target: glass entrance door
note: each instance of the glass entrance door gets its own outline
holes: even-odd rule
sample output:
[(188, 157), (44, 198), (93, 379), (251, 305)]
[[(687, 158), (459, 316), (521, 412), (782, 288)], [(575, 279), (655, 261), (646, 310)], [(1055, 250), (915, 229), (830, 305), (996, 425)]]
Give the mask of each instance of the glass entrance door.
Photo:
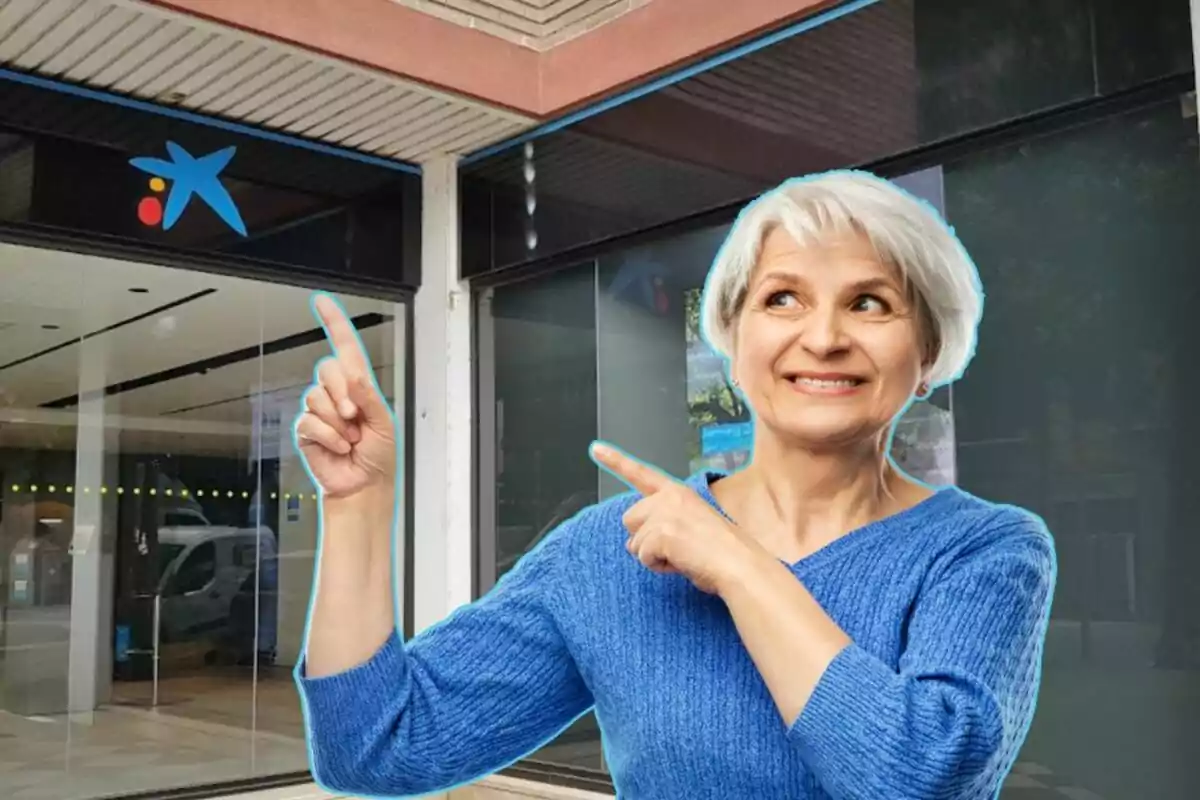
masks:
[[(291, 424), (318, 360), (329, 352), (305, 289), (0, 243), (0, 480), (0, 797), (58, 800), (157, 791), (308, 770), (302, 715), (291, 672), (299, 659), (315, 566), (317, 497), (292, 448)], [(370, 298), (339, 296), (359, 327), (387, 395), (404, 397), (405, 306)]]

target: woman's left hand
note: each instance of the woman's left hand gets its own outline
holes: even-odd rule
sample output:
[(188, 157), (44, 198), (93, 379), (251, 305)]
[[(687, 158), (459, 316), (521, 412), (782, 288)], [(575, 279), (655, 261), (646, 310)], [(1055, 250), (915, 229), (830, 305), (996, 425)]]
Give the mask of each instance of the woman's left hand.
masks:
[(591, 450), (593, 460), (642, 494), (642, 498), (625, 513), (623, 521), (630, 534), (626, 547), (644, 566), (658, 573), (678, 573), (684, 575), (699, 589), (707, 593), (720, 595), (730, 581), (741, 580), (749, 566), (766, 554), (760, 546), (724, 517), (690, 487), (655, 468), (635, 460), (610, 445), (596, 443)]

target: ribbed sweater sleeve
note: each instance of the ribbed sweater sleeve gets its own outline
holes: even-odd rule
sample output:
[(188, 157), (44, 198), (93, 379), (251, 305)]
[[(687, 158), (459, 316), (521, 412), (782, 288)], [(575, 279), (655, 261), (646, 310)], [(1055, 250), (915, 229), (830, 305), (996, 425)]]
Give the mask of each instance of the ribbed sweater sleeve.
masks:
[(838, 800), (888, 798), (892, 800), (969, 800), (996, 797), (1031, 723), (1040, 675), (1042, 647), (1057, 568), (1051, 539), (1039, 521), (1020, 522), (989, 538), (990, 543), (958, 558), (920, 594), (907, 624), (907, 642), (897, 671), (855, 644), (847, 647), (830, 665), (789, 733), (825, 790)]
[(528, 554), (486, 595), (406, 643), (394, 634), (371, 660), (342, 674), (313, 679), (305, 677), (303, 662), (296, 673), (305, 711), (312, 768), (317, 783), (330, 791), (372, 796), (404, 797), (444, 790), (480, 778), (509, 764), (545, 743), (587, 710), (594, 703), (556, 622), (559, 591), (563, 580), (562, 553), (570, 534), (571, 520)]

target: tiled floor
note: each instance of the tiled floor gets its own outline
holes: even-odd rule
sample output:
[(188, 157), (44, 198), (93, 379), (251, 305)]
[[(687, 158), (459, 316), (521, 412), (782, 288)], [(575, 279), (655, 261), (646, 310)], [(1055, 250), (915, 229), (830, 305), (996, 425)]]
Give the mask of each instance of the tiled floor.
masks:
[(270, 789), (260, 792), (248, 792), (244, 794), (234, 794), (221, 800), (345, 800), (345, 799), (321, 790), (309, 782), (298, 786), (288, 786), (281, 789)]
[[(300, 738), (303, 734), (303, 719), (296, 688), (289, 670), (264, 671), (256, 678), (247, 670), (231, 668), (226, 670), (211, 669), (161, 681), (159, 695), (159, 710), (164, 714), (223, 725), (242, 730), (253, 729)], [(151, 698), (151, 686), (147, 683), (118, 684), (115, 688), (116, 701), (122, 705), (149, 706)]]
[(73, 800), (189, 786), (306, 770), (307, 754), (293, 688), (289, 685), (259, 689), (258, 714), (252, 714), (248, 687), (226, 685), (224, 694), (214, 682), (207, 682), (207, 691), (188, 699), (181, 694), (158, 710), (115, 705), (97, 712), (89, 724), (60, 717), (26, 718), (0, 712), (0, 796), (7, 800)]

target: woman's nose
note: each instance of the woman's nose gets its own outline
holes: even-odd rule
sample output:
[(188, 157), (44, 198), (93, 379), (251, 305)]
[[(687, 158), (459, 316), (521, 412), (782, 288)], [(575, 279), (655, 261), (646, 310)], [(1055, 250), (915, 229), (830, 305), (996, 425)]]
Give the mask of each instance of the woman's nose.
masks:
[(818, 356), (825, 357), (847, 350), (849, 346), (849, 338), (846, 331), (843, 316), (838, 309), (818, 309), (807, 315), (802, 325), (800, 341), (803, 347)]

